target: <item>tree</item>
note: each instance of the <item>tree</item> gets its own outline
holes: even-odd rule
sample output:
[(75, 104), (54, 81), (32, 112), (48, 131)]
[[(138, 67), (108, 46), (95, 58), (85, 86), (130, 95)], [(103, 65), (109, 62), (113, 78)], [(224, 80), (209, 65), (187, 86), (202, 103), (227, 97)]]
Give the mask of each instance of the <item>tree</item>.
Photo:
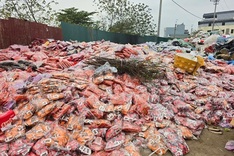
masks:
[(101, 16), (105, 17), (108, 26), (107, 30), (113, 32), (114, 32), (143, 35), (151, 35), (155, 34), (156, 25), (154, 24), (153, 17), (151, 14), (151, 10), (148, 5), (143, 4), (145, 3), (140, 3), (136, 4), (132, 3), (127, 0), (94, 0), (94, 1), (97, 5), (102, 15)]
[(0, 9), (0, 17), (3, 18), (7, 18), (12, 17), (20, 19), (42, 23), (53, 25), (55, 22), (55, 12), (51, 7), (51, 5), (56, 4), (57, 4), (57, 2), (53, 0), (47, 1), (49, 0), (0, 0), (0, 1), (2, 4), (1, 8)]
[(61, 21), (73, 24), (76, 24), (84, 26), (92, 26), (94, 22), (92, 20), (90, 16), (94, 15), (97, 12), (91, 12), (81, 11), (77, 11), (79, 10), (73, 7), (71, 8), (69, 8), (61, 10), (57, 15), (57, 16), (58, 21)]

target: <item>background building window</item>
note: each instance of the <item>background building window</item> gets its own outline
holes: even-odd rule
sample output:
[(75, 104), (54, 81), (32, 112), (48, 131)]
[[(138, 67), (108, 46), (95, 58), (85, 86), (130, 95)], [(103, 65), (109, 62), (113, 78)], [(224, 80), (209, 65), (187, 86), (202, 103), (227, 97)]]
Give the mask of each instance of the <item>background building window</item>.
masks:
[(234, 29), (231, 29), (231, 34), (233, 34), (234, 33)]
[(222, 22), (222, 25), (225, 25), (225, 22)]
[(211, 26), (211, 24), (210, 22), (208, 26)]

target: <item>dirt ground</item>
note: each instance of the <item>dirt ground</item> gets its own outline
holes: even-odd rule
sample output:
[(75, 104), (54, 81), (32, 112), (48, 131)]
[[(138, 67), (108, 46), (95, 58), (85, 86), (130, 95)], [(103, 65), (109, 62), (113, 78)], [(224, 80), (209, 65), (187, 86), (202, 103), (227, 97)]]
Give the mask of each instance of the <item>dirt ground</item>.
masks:
[[(188, 140), (186, 141), (189, 146), (190, 150), (190, 152), (185, 156), (234, 156), (234, 152), (227, 151), (224, 147), (228, 140), (234, 140), (234, 130), (233, 130), (229, 132), (224, 132), (223, 135), (220, 135), (214, 134), (205, 129), (202, 133), (199, 140)], [(146, 150), (141, 150), (141, 154), (144, 156), (148, 156), (151, 152), (152, 151)], [(169, 152), (168, 151), (166, 155), (163, 156), (171, 156), (173, 155)], [(152, 155), (155, 156), (157, 155)]]

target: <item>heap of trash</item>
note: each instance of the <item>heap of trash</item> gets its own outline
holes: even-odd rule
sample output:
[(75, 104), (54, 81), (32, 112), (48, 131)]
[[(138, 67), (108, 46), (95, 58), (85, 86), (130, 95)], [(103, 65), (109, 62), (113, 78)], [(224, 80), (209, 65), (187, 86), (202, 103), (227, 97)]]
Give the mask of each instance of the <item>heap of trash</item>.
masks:
[(0, 139), (0, 150), (2, 155), (27, 155), (31, 156), (60, 155), (83, 155), (102, 156), (129, 155), (140, 156), (140, 148), (147, 148), (159, 155), (165, 154), (168, 150), (175, 156), (185, 155), (189, 152), (189, 148), (185, 140), (199, 138), (204, 128), (210, 125), (232, 128), (234, 127), (231, 123), (234, 118), (234, 66), (222, 60), (210, 60), (206, 57), (202, 66), (196, 70), (196, 74), (191, 74), (179, 68), (174, 67), (174, 59), (178, 51), (163, 50), (157, 53), (149, 44), (134, 45), (126, 44), (118, 44), (106, 41), (87, 42), (71, 42), (47, 40), (36, 40), (27, 46), (13, 45), (6, 49), (0, 50), (0, 126), (1, 130)]

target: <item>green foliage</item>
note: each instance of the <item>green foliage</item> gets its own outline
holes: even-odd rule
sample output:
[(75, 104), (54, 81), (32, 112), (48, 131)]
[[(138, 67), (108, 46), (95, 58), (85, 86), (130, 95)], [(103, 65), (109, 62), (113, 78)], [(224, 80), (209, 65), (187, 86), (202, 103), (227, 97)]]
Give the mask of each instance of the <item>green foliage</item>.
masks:
[(71, 8), (69, 8), (61, 10), (57, 15), (57, 16), (58, 21), (61, 21), (73, 24), (76, 24), (84, 26), (92, 26), (94, 22), (92, 20), (90, 16), (94, 15), (97, 12), (91, 12), (81, 11), (77, 11), (79, 10), (73, 7)]
[(154, 24), (153, 17), (151, 14), (151, 10), (148, 5), (143, 4), (145, 3), (140, 3), (136, 4), (132, 3), (127, 0), (94, 0), (94, 1), (97, 5), (102, 17), (105, 17), (103, 23), (105, 22), (107, 25), (107, 30), (113, 32), (126, 33), (130, 34), (145, 35), (151, 35), (155, 34), (156, 25)]
[(55, 24), (55, 12), (50, 5), (57, 4), (57, 2), (53, 0), (8, 0), (0, 0), (0, 1), (2, 5), (0, 9), (0, 17), (5, 19), (11, 17), (37, 22), (46, 24), (53, 25)]

